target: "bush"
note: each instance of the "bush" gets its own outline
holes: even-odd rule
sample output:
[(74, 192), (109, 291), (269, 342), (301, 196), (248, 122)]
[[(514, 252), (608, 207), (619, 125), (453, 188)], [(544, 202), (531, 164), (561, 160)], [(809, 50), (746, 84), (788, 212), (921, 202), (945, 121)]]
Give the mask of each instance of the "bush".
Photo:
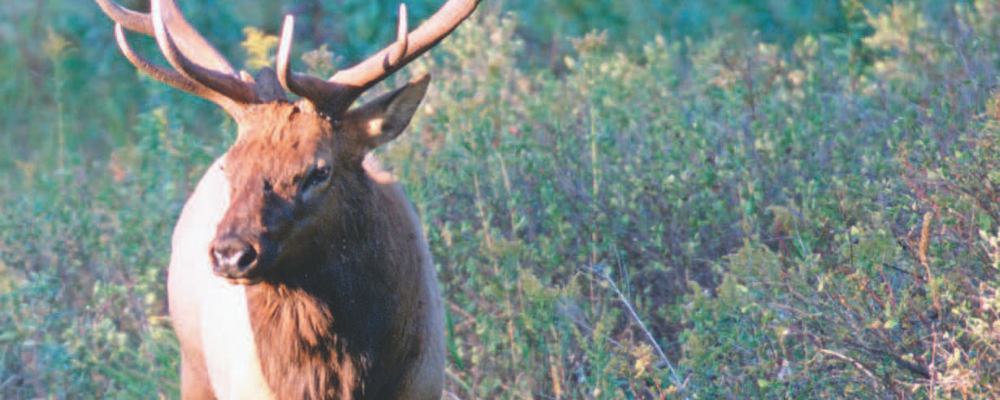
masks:
[[(990, 90), (997, 75), (998, 11), (989, 1), (942, 5), (932, 1), (878, 6), (850, 0), (799, 6), (733, 1), (678, 5), (654, 2), (580, 3), (567, 0), (542, 13), (540, 3), (485, 4), (473, 20), (395, 79), (397, 85), (419, 72), (432, 71), (435, 81), (408, 133), (378, 154), (400, 179), (419, 212), (439, 268), (448, 314), (448, 398), (998, 398), (998, 267), (1000, 263), (1000, 179), (997, 175), (1000, 101)], [(111, 47), (110, 23), (94, 7), (78, 10), (65, 1), (5, 5), (9, 18), (0, 25), (0, 83), (5, 108), (0, 143), (0, 209), (0, 398), (128, 398), (178, 395), (177, 346), (166, 316), (164, 280), (172, 224), (202, 171), (231, 142), (232, 123), (212, 106), (136, 74)], [(392, 5), (344, 0), (344, 12), (329, 13), (316, 1), (296, 10), (315, 45), (299, 44), (306, 69), (328, 71), (390, 41)], [(247, 53), (245, 66), (265, 65), (274, 53), (275, 13), (291, 10), (279, 2), (208, 2), (185, 5), (191, 20), (227, 54)], [(439, 2), (410, 3), (414, 22), (431, 12)], [(136, 40), (144, 54), (156, 51), (149, 41)], [(259, 29), (242, 29), (246, 21), (266, 20)], [(684, 17), (674, 32), (664, 27)], [(319, 44), (337, 42), (334, 53)], [(609, 30), (588, 32), (593, 23)]]

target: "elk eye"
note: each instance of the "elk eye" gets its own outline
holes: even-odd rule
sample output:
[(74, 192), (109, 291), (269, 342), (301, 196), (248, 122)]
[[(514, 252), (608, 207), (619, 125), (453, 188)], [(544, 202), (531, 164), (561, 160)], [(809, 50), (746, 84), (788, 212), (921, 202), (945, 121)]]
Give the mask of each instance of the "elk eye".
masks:
[(305, 180), (302, 185), (302, 190), (304, 191), (310, 188), (315, 185), (323, 182), (327, 180), (330, 174), (330, 166), (324, 166), (312, 170), (308, 176)]

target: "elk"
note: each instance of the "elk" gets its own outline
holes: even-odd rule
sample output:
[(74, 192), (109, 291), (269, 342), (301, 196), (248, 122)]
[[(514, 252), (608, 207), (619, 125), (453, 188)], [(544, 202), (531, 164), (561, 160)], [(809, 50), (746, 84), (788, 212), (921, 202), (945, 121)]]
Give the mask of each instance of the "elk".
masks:
[[(396, 138), (408, 125), (428, 87), (429, 75), (419, 76), (401, 88), (351, 108), (360, 95), (439, 43), (475, 10), (480, 0), (450, 0), (415, 31), (408, 30), (405, 6), (400, 6), (398, 40), (373, 56), (325, 80), (292, 71), (289, 66), (295, 19), (289, 15), (284, 21), (275, 69), (263, 68), (255, 76), (238, 71), (188, 23), (173, 0), (152, 0), (150, 13), (131, 11), (111, 0), (95, 0), (114, 22), (117, 45), (132, 65), (157, 80), (217, 103), (238, 123), (238, 136), (232, 147), (209, 168), (186, 203), (174, 230), (168, 277), (168, 307), (180, 343), (182, 398), (190, 399), (439, 399), (443, 386), (445, 347), (443, 306), (428, 246), (416, 213), (397, 182), (374, 161), (370, 151)], [(170, 67), (154, 63), (133, 51), (125, 30), (153, 37)], [(296, 102), (286, 98), (286, 91), (301, 97)]]

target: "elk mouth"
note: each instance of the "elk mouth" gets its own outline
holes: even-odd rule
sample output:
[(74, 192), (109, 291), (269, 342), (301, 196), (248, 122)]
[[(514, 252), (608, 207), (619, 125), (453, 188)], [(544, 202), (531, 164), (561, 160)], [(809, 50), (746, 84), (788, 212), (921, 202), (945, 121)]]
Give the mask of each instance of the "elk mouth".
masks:
[(232, 278), (224, 277), (227, 282), (233, 285), (252, 286), (262, 282), (264, 280), (260, 277), (254, 278)]
[(255, 237), (251, 239), (237, 233), (231, 233), (218, 236), (214, 239), (209, 247), (209, 253), (213, 273), (234, 285), (252, 286), (265, 281), (281, 280), (280, 275), (276, 266), (284, 263), (282, 255), (284, 246), (265, 237)]

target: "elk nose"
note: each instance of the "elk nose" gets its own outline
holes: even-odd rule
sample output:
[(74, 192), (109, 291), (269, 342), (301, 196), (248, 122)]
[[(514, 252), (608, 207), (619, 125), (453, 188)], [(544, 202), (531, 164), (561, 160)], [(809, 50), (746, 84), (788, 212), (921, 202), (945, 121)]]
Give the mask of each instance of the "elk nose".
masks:
[(250, 243), (232, 236), (228, 236), (217, 239), (213, 244), (211, 250), (213, 269), (216, 274), (223, 277), (235, 279), (240, 278), (245, 278), (252, 269), (255, 264), (258, 257), (258, 253), (254, 247)]

